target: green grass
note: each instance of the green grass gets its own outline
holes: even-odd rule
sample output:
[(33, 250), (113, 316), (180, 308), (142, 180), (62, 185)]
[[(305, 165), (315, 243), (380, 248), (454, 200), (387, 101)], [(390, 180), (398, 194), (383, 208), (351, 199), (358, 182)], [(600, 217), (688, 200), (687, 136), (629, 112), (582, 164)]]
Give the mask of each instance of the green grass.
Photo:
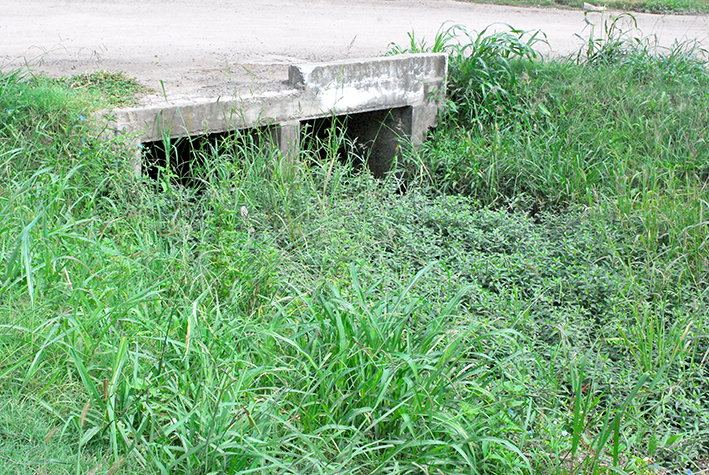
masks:
[[(704, 470), (709, 452), (709, 334), (707, 244), (707, 146), (709, 82), (699, 49), (654, 50), (642, 41), (628, 40), (611, 26), (573, 59), (545, 63), (534, 54), (535, 39), (518, 31), (468, 36), (456, 47), (445, 30), (430, 47), (451, 53), (450, 102), (430, 140), (419, 150), (407, 150), (396, 173), (380, 181), (337, 160), (339, 133), (323, 144), (302, 152), (294, 164), (250, 135), (203, 148), (197, 188), (181, 186), (173, 170), (163, 169), (156, 180), (132, 175), (130, 150), (118, 141), (101, 138), (100, 126), (85, 119), (96, 97), (12, 73), (0, 76), (0, 381), (0, 473), (350, 473), (354, 474), (513, 473), (674, 473)], [(412, 44), (395, 52), (428, 48), (412, 35)]]
[(640, 12), (660, 14), (700, 14), (709, 12), (709, 1), (705, 0), (602, 0), (587, 2), (580, 0), (496, 0), (492, 1), (482, 0), (461, 0), (465, 1), (479, 3), (488, 3), (519, 6), (548, 7), (575, 8), (580, 9), (584, 7), (584, 3), (590, 3), (596, 6), (600, 6), (619, 11)]
[(137, 105), (139, 96), (154, 92), (154, 91), (142, 85), (135, 79), (121, 72), (98, 71), (96, 72), (55, 79), (52, 82), (71, 91), (81, 91), (91, 98), (97, 107), (124, 107)]

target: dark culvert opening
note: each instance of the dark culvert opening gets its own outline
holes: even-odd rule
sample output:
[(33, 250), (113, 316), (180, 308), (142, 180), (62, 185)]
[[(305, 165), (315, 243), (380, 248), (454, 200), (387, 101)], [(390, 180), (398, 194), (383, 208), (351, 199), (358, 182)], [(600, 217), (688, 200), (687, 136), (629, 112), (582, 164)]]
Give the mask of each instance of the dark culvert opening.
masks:
[(399, 148), (402, 141), (411, 139), (412, 108), (407, 106), (339, 116), (332, 116), (301, 121), (301, 143), (304, 148), (318, 152), (321, 160), (326, 160), (330, 153), (335, 148), (339, 161), (354, 160), (354, 168), (361, 170), (365, 165), (375, 177), (382, 178), (388, 173), (400, 152)]
[(236, 156), (246, 150), (263, 149), (276, 143), (272, 126), (261, 127), (186, 137), (168, 138), (164, 140), (143, 143), (143, 154), (142, 163), (143, 173), (153, 180), (158, 180), (165, 173), (182, 186), (193, 188), (202, 188), (208, 179), (209, 158), (221, 153), (230, 153)]

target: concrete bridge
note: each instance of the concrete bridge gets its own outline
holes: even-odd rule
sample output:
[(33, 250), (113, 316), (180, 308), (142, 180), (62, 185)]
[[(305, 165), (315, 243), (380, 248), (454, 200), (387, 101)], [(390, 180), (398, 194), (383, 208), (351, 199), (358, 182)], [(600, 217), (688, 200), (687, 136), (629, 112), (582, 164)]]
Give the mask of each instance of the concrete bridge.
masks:
[(204, 136), (232, 131), (257, 128), (268, 136), (284, 155), (293, 157), (297, 154), (304, 126), (316, 133), (332, 122), (332, 118), (342, 118), (347, 138), (361, 145), (361, 152), (367, 159), (367, 165), (376, 177), (385, 175), (397, 153), (399, 142), (406, 139), (416, 145), (423, 141), (429, 129), (436, 125), (438, 111), (444, 98), (447, 68), (446, 54), (416, 54), (331, 62), (294, 64), (289, 67), (288, 78), (272, 90), (233, 97), (199, 98), (160, 101), (139, 107), (111, 110), (109, 128), (115, 135), (127, 135), (138, 147), (134, 168), (139, 174), (143, 165), (143, 149), (158, 146), (167, 139)]

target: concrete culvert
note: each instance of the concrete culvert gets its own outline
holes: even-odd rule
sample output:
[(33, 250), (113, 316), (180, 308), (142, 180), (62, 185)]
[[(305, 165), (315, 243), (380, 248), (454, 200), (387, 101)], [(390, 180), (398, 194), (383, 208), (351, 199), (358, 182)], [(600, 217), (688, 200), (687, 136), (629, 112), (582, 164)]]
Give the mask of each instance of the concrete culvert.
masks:
[(301, 144), (305, 148), (319, 152), (320, 157), (323, 161), (334, 146), (341, 161), (352, 160), (356, 169), (363, 169), (365, 165), (375, 177), (382, 178), (391, 170), (392, 165), (399, 155), (401, 144), (411, 140), (411, 107), (397, 108), (371, 111), (341, 116), (317, 118), (301, 122)]
[[(342, 124), (346, 141), (360, 148), (356, 154), (366, 159), (368, 167), (375, 176), (382, 177), (388, 172), (397, 153), (400, 140), (409, 140), (416, 146), (424, 140), (429, 129), (436, 125), (438, 112), (444, 100), (447, 69), (447, 55), (432, 54), (414, 54), (327, 63), (309, 63), (290, 66), (288, 79), (281, 90), (255, 93), (233, 98), (195, 98), (111, 111), (109, 128), (117, 135), (129, 134), (137, 144), (150, 144), (185, 137), (194, 137), (267, 126), (273, 131), (273, 142), (284, 156), (295, 158), (305, 133), (301, 133), (300, 128), (312, 131), (316, 137), (333, 124), (333, 116)], [(137, 158), (134, 167), (138, 173), (142, 173), (143, 160)], [(192, 165), (179, 163), (180, 170), (189, 170)], [(190, 156), (183, 150), (181, 157)], [(192, 149), (195, 145), (181, 145)], [(159, 150), (156, 146), (148, 145), (152, 149)]]

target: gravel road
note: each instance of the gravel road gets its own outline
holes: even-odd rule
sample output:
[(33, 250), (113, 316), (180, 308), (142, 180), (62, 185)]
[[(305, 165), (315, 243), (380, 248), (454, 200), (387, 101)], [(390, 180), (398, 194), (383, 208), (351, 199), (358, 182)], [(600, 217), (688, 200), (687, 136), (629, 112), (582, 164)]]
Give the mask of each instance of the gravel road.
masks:
[[(470, 30), (479, 30), (493, 23), (505, 23), (519, 29), (544, 31), (550, 44), (539, 49), (550, 56), (570, 53), (581, 45), (577, 35), (586, 35), (583, 11), (548, 8), (528, 8), (475, 4), (451, 0), (57, 0), (0, 0), (0, 67), (5, 70), (26, 66), (53, 75), (68, 75), (103, 69), (125, 71), (157, 90), (164, 90), (171, 96), (216, 95), (246, 87), (266, 89), (276, 88), (285, 76), (288, 63), (375, 56), (387, 50), (391, 42), (406, 43), (408, 31), (431, 40), (444, 22), (459, 24)], [(656, 34), (661, 44), (668, 45), (675, 40), (696, 39), (706, 42), (709, 37), (709, 18), (705, 15), (668, 16), (635, 14), (644, 35)], [(601, 14), (593, 12), (588, 18), (598, 21)]]

